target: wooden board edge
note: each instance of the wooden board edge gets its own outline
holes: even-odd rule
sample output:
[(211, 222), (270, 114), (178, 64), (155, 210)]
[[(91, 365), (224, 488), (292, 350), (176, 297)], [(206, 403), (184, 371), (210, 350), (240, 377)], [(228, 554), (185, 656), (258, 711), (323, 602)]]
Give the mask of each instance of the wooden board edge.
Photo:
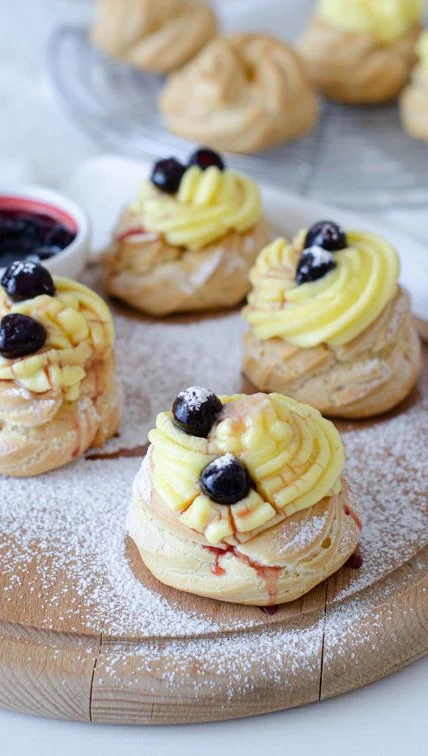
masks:
[(335, 697), (372, 683), (402, 669), (428, 654), (428, 574), (421, 579), (393, 594), (387, 600), (369, 605), (359, 613), (357, 623), (353, 619), (352, 612), (346, 620), (346, 605), (344, 621), (338, 627), (336, 619), (332, 619), (333, 615), (327, 610), (324, 635), (323, 661), (321, 674), (320, 701)]
[[(262, 628), (255, 629), (246, 640), (240, 659), (234, 653), (227, 659), (227, 643), (233, 643), (233, 635), (222, 639), (223, 664), (219, 667), (217, 655), (207, 653), (206, 639), (148, 640), (142, 643), (114, 638), (65, 633), (0, 623), (0, 708), (50, 717), (101, 723), (138, 725), (195, 723), (248, 717), (286, 709), (334, 697), (364, 686), (401, 669), (428, 653), (428, 574), (417, 580), (413, 582), (375, 604), (371, 604), (358, 615), (359, 633), (355, 633), (355, 624), (344, 622), (340, 628), (340, 644), (331, 617), (335, 606), (319, 606), (301, 615), (300, 625), (296, 627), (295, 644), (279, 653), (274, 634), (281, 635), (281, 628), (272, 627), (272, 647), (261, 646)], [(319, 587), (327, 600), (328, 584)], [(401, 569), (413, 574), (407, 564)], [(185, 648), (190, 643), (191, 655)], [(233, 668), (239, 662), (240, 670)]]
[(100, 646), (100, 637), (57, 632), (3, 622), (0, 622), (0, 708), (48, 717), (89, 722), (91, 718), (91, 700), (93, 677)]

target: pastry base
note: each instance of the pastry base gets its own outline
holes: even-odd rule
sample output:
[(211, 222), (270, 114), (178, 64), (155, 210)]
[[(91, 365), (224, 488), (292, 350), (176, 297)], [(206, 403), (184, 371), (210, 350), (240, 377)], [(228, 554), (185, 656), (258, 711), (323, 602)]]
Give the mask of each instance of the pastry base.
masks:
[(298, 49), (305, 60), (311, 81), (331, 100), (347, 104), (374, 104), (392, 101), (404, 87), (416, 62), (415, 46), (420, 30), (418, 26), (387, 46), (369, 34), (348, 32), (332, 26), (318, 17), (314, 17), (298, 44)]
[[(340, 568), (355, 550), (360, 536), (360, 529), (357, 524), (359, 512), (358, 502), (345, 480), (340, 495), (324, 499), (315, 506), (297, 513), (257, 535), (250, 540), (232, 547), (221, 543), (218, 548), (210, 546), (201, 535), (190, 530), (171, 517), (167, 507), (155, 491), (151, 492), (150, 501), (146, 501), (148, 487), (144, 482), (150, 463), (149, 453), (134, 485), (133, 499), (128, 513), (127, 528), (146, 566), (160, 582), (182, 591), (218, 600), (247, 605), (272, 606), (292, 601), (302, 596)], [(355, 520), (351, 514), (346, 514), (345, 510), (355, 513)]]
[(3, 402), (2, 415), (3, 426), (0, 432), (0, 474), (15, 477), (25, 477), (34, 476), (63, 466), (76, 459), (92, 446), (102, 446), (104, 442), (115, 434), (119, 427), (122, 403), (122, 394), (119, 384), (114, 375), (114, 364), (112, 359), (105, 365), (94, 367), (90, 372), (88, 378), (88, 390), (76, 402), (62, 402), (54, 397), (34, 396), (30, 399), (24, 390), (20, 407), (14, 398), (8, 382), (0, 382), (0, 393)]
[(340, 347), (326, 345), (305, 349), (293, 346), (278, 338), (261, 341), (250, 331), (244, 335), (243, 371), (257, 389), (264, 392), (280, 392), (291, 396), (299, 401), (311, 404), (324, 414), (340, 418), (365, 418), (388, 411), (405, 399), (417, 382), (421, 368), (421, 348), (419, 338), (411, 315), (409, 295), (400, 289), (395, 298), (384, 310), (375, 322), (350, 343)]
[[(244, 233), (232, 232), (201, 250), (185, 250), (171, 245), (163, 238), (150, 233), (116, 240), (106, 254), (104, 260), (104, 284), (108, 293), (141, 311), (156, 316), (162, 316), (174, 313), (205, 311), (236, 306), (244, 299), (250, 288), (248, 277), (251, 268), (259, 252), (272, 239), (272, 231), (267, 219), (261, 218), (254, 228)], [(132, 226), (132, 218), (126, 212), (119, 223), (120, 229)]]

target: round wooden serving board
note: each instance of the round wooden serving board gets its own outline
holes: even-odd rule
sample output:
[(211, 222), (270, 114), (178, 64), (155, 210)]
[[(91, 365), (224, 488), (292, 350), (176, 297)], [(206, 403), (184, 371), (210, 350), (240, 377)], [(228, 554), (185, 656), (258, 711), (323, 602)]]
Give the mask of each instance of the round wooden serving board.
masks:
[(139, 466), (148, 432), (158, 411), (170, 405), (177, 391), (190, 384), (209, 385), (218, 392), (233, 393), (243, 387), (240, 371), (241, 320), (237, 312), (197, 319), (173, 318), (162, 323), (134, 316), (117, 306), (118, 363), (125, 390), (127, 406), (121, 432), (100, 454), (92, 452), (69, 467), (31, 480), (0, 480), (0, 706), (48, 716), (107, 723), (172, 723), (217, 720), (254, 715), (329, 698), (371, 682), (405, 666), (428, 652), (428, 500), (425, 469), (426, 432), (428, 427), (428, 352), (425, 348), (424, 374), (417, 390), (400, 410), (373, 422), (341, 424), (349, 462), (349, 474), (361, 496), (365, 526), (362, 538), (363, 567), (359, 570), (345, 568), (302, 599), (268, 614), (257, 608), (232, 605), (183, 594), (159, 584), (144, 568), (132, 543), (125, 537), (124, 522), (132, 480)]

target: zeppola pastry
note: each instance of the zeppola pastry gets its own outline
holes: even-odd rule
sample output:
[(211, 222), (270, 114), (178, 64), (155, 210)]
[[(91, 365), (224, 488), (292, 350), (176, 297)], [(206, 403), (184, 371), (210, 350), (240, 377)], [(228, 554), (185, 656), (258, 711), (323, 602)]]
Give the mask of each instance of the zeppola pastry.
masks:
[(100, 446), (117, 431), (120, 417), (120, 394), (115, 377), (113, 323), (107, 306), (93, 291), (74, 281), (60, 277), (54, 277), (41, 265), (29, 261), (12, 263), (1, 279), (0, 300), (0, 474), (19, 477), (32, 476), (62, 466), (75, 459), (91, 446)]
[(400, 103), (402, 120), (405, 128), (411, 136), (428, 141), (428, 30), (421, 37), (418, 44), (417, 49), (419, 61), (412, 75), (412, 80), (409, 86), (403, 92)]
[(200, 51), (206, 43), (214, 37), (217, 31), (217, 23), (215, 14), (209, 3), (204, 0), (98, 0), (96, 17), (92, 32), (92, 42), (104, 52), (116, 58), (122, 59), (139, 68), (156, 73), (167, 73), (180, 67)]
[(224, 601), (261, 606), (279, 604), (297, 599), (340, 568), (354, 552), (359, 539), (361, 526), (358, 503), (343, 475), (344, 451), (340, 436), (332, 423), (311, 407), (279, 394), (236, 395), (219, 397), (206, 389), (191, 387), (176, 397), (172, 410), (158, 415), (155, 429), (149, 435), (151, 446), (134, 483), (133, 498), (127, 520), (128, 530), (148, 568), (158, 580), (180, 590)]
[(297, 53), (281, 40), (259, 34), (241, 34), (229, 37), (217, 37), (189, 64), (169, 78), (160, 98), (160, 108), (170, 132), (197, 142), (203, 141), (212, 147), (237, 153), (253, 153), (306, 134), (315, 126), (318, 118), (318, 102), (308, 82), (303, 65)]
[(406, 84), (415, 61), (415, 45), (421, 28), (423, 8), (423, 0), (318, 0), (317, 10), (308, 27), (298, 44), (298, 48), (306, 62), (311, 81), (318, 86), (327, 97), (340, 102), (352, 104), (369, 104), (385, 102), (395, 98)]
[(210, 150), (201, 148), (192, 155), (187, 166), (172, 158), (159, 161), (154, 167), (151, 178), (143, 183), (139, 197), (135, 203), (124, 211), (115, 232), (113, 242), (104, 259), (105, 287), (110, 294), (147, 313), (158, 316), (172, 313), (198, 311), (234, 306), (243, 300), (249, 289), (248, 273), (259, 251), (272, 237), (270, 226), (263, 216), (260, 193), (255, 183), (243, 175), (227, 168), (220, 156)]
[(344, 232), (338, 225), (329, 221), (320, 221), (306, 231), (301, 231), (290, 245), (285, 239), (278, 239), (261, 252), (250, 275), (253, 287), (243, 314), (250, 327), (244, 338), (243, 370), (256, 388), (263, 391), (279, 391), (311, 404), (324, 413), (335, 417), (352, 418), (368, 417), (391, 409), (408, 395), (418, 379), (421, 365), (420, 342), (412, 319), (409, 295), (398, 285), (399, 260), (395, 249), (384, 239), (372, 233), (357, 231)]

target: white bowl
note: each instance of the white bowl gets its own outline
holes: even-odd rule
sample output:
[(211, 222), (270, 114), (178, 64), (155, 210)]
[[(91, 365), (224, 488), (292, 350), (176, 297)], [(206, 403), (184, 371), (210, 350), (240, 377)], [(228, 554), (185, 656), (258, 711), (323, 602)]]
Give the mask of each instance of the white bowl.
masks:
[[(76, 230), (75, 239), (63, 250), (42, 263), (51, 273), (72, 278), (78, 278), (82, 272), (88, 260), (90, 243), (90, 225), (87, 215), (75, 202), (59, 192), (39, 186), (30, 185), (17, 188), (11, 187), (0, 192), (0, 203), (6, 199), (10, 201), (10, 208), (13, 209), (14, 205), (13, 200), (29, 200), (28, 210), (31, 211), (31, 203), (41, 203), (41, 209), (48, 214), (58, 214), (60, 220), (63, 213), (69, 221), (68, 225), (73, 225)], [(6, 268), (0, 267), (0, 276)]]

